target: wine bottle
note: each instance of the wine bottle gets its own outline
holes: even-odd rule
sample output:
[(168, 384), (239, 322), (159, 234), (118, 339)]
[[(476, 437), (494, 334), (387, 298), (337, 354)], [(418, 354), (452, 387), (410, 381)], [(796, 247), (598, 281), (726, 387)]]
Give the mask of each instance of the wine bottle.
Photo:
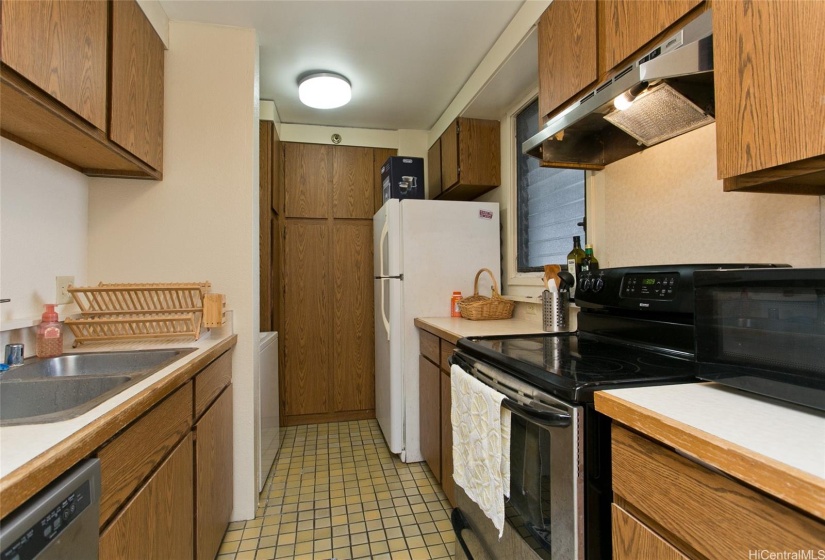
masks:
[(573, 275), (575, 281), (574, 285), (570, 290), (570, 298), (574, 300), (576, 287), (580, 276), (581, 268), (581, 264), (585, 256), (585, 252), (581, 249), (580, 236), (573, 236), (573, 242), (574, 246), (570, 253), (567, 256), (567, 264), (568, 272)]
[(582, 272), (594, 272), (598, 270), (599, 266), (598, 260), (594, 255), (593, 249), (592, 245), (588, 244), (585, 247), (585, 256), (582, 262), (581, 268)]

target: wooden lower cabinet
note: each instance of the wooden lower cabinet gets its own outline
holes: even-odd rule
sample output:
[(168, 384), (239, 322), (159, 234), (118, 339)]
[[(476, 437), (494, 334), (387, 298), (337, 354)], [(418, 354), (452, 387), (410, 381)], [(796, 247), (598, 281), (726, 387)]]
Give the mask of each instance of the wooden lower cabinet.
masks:
[(613, 560), (688, 560), (688, 557), (682, 554), (650, 529), (618, 506), (613, 503), (612, 508), (612, 536)]
[(438, 366), (427, 359), (424, 355), (419, 355), (419, 413), (420, 445), (422, 455), (436, 479), (441, 483), (442, 479), (441, 440), (441, 424), (442, 420), (440, 402), (440, 372)]
[(189, 433), (101, 535), (99, 543), (100, 559), (132, 560), (161, 559), (187, 559), (193, 557), (194, 531), (193, 512), (193, 448), (192, 435)]
[(451, 384), (447, 359), (456, 346), (424, 330), (419, 330), (420, 340), (419, 373), (419, 428), (421, 452), (434, 476), (440, 483), (445, 494), (452, 505), (456, 505), (453, 475), (451, 406)]
[(748, 558), (753, 551), (776, 551), (825, 550), (825, 524), (731, 478), (691, 460), (648, 438), (614, 424), (612, 430), (612, 480), (614, 497), (613, 520), (613, 560), (635, 559), (675, 559), (720, 560), (734, 558)]
[(194, 449), (195, 481), (195, 557), (199, 560), (215, 558), (217, 554), (230, 519), (233, 505), (233, 477), (232, 388), (230, 384), (194, 426), (195, 445)]

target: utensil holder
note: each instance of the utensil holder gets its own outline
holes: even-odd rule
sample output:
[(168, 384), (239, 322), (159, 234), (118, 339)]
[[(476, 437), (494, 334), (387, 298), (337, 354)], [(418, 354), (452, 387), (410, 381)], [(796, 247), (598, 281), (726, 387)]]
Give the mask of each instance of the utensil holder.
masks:
[(565, 291), (559, 292), (551, 292), (546, 289), (543, 293), (543, 330), (547, 332), (567, 332), (569, 329), (569, 292)]

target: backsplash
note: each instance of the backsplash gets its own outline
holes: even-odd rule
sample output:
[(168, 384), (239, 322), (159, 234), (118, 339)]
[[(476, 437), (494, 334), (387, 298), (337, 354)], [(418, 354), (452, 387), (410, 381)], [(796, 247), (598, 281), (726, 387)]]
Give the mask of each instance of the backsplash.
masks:
[[(28, 325), (20, 324), (36, 320), (42, 312), (44, 303), (54, 303), (56, 294), (56, 276), (74, 276), (76, 285), (86, 281), (88, 241), (88, 203), (89, 179), (82, 174), (4, 138), (0, 142), (0, 195), (2, 202), (0, 209), (0, 296), (12, 299), (0, 307), (0, 329)], [(57, 310), (62, 320), (67, 306), (59, 306)]]
[(729, 262), (773, 262), (790, 264), (795, 267), (818, 267), (823, 265), (822, 203), (819, 197), (755, 193), (723, 192), (722, 182), (716, 179), (716, 144), (715, 125), (710, 125), (616, 162), (594, 176), (598, 205), (595, 225), (599, 227), (596, 253), (603, 266), (627, 266), (664, 263)]

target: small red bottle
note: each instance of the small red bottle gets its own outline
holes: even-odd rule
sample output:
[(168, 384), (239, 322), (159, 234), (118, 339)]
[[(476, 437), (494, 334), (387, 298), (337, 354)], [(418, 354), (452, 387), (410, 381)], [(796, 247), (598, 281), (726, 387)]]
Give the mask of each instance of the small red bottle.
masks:
[(460, 311), (459, 309), (458, 302), (462, 299), (462, 295), (460, 291), (454, 291), (451, 298), (451, 317), (461, 317)]

